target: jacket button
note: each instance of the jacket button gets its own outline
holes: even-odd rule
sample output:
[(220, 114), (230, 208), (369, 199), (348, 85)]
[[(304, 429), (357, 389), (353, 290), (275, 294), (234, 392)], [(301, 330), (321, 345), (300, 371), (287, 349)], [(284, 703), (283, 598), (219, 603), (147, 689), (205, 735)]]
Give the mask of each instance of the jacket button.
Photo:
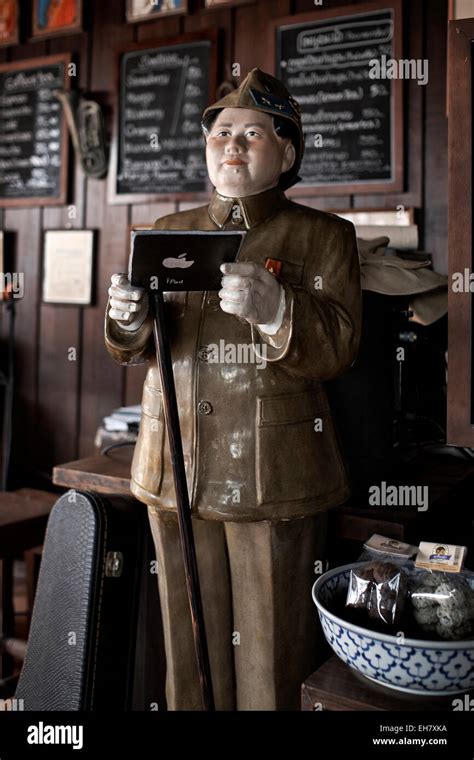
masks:
[(211, 356), (213, 352), (212, 348), (208, 346), (203, 346), (205, 347), (200, 348), (198, 352), (198, 358), (205, 362), (209, 362), (209, 357)]
[(220, 307), (220, 300), (218, 296), (209, 296), (208, 299), (208, 306), (214, 311), (218, 311)]
[(200, 400), (198, 403), (198, 410), (199, 414), (206, 415), (211, 414), (213, 410), (213, 408), (210, 402), (204, 400)]

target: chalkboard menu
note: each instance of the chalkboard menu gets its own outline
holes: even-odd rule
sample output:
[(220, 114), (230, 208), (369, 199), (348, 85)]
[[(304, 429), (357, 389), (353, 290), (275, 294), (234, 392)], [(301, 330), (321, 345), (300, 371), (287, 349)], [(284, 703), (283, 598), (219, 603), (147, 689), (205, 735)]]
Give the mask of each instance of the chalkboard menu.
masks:
[(133, 202), (163, 196), (193, 198), (207, 191), (209, 185), (205, 157), (205, 148), (200, 123), (202, 113), (208, 104), (215, 81), (213, 41), (209, 38), (188, 40), (181, 43), (157, 47), (133, 49), (123, 54), (120, 63), (120, 94), (116, 169), (113, 173), (114, 191), (111, 202)]
[(285, 19), (275, 22), (275, 48), (276, 76), (282, 80), (301, 106), (305, 141), (305, 153), (300, 172), (303, 181), (296, 186), (301, 193), (307, 193), (306, 188), (318, 188), (324, 192), (354, 193), (382, 191), (391, 192), (402, 189), (402, 101), (400, 80), (385, 77), (388, 61), (399, 58), (400, 4), (396, 1), (387, 3), (345, 7), (332, 11), (316, 12), (304, 17), (304, 23), (284, 24)]
[(66, 54), (0, 65), (0, 206), (59, 205), (66, 202), (67, 164), (67, 134), (60, 104), (54, 95), (55, 90), (67, 89), (67, 65), (70, 59)]

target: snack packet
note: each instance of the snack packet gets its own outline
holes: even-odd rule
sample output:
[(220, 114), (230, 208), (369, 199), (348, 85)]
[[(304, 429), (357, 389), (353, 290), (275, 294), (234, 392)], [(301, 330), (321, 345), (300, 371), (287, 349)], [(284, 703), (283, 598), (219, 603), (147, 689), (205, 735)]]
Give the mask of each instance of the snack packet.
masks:
[(404, 611), (408, 590), (408, 576), (400, 566), (390, 562), (377, 560), (351, 570), (346, 603), (347, 607), (366, 611), (371, 620), (379, 621), (390, 626), (397, 625), (400, 621)]

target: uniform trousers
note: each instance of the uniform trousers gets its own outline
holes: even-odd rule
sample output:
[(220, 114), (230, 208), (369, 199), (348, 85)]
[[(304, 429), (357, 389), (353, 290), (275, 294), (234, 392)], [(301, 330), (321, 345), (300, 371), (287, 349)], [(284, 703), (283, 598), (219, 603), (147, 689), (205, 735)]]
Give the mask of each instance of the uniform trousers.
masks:
[[(327, 513), (320, 513), (306, 518), (238, 523), (203, 520), (193, 516), (193, 527), (216, 710), (299, 710), (301, 684), (315, 669), (319, 637), (316, 608), (311, 597), (311, 589), (315, 579), (315, 563), (325, 559)], [(168, 710), (203, 710), (176, 512), (148, 505), (148, 514), (156, 552), (158, 584), (163, 624), (166, 659), (166, 694)]]

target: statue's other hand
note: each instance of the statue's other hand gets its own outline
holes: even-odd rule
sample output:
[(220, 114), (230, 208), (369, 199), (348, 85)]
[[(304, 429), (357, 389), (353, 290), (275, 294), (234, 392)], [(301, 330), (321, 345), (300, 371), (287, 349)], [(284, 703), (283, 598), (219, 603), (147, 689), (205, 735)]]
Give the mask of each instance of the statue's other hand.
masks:
[(123, 328), (127, 330), (136, 330), (143, 324), (148, 312), (148, 295), (145, 289), (140, 287), (131, 285), (126, 274), (120, 273), (112, 274), (111, 281), (111, 285), (108, 290), (110, 301), (110, 306), (108, 316), (115, 321)]

